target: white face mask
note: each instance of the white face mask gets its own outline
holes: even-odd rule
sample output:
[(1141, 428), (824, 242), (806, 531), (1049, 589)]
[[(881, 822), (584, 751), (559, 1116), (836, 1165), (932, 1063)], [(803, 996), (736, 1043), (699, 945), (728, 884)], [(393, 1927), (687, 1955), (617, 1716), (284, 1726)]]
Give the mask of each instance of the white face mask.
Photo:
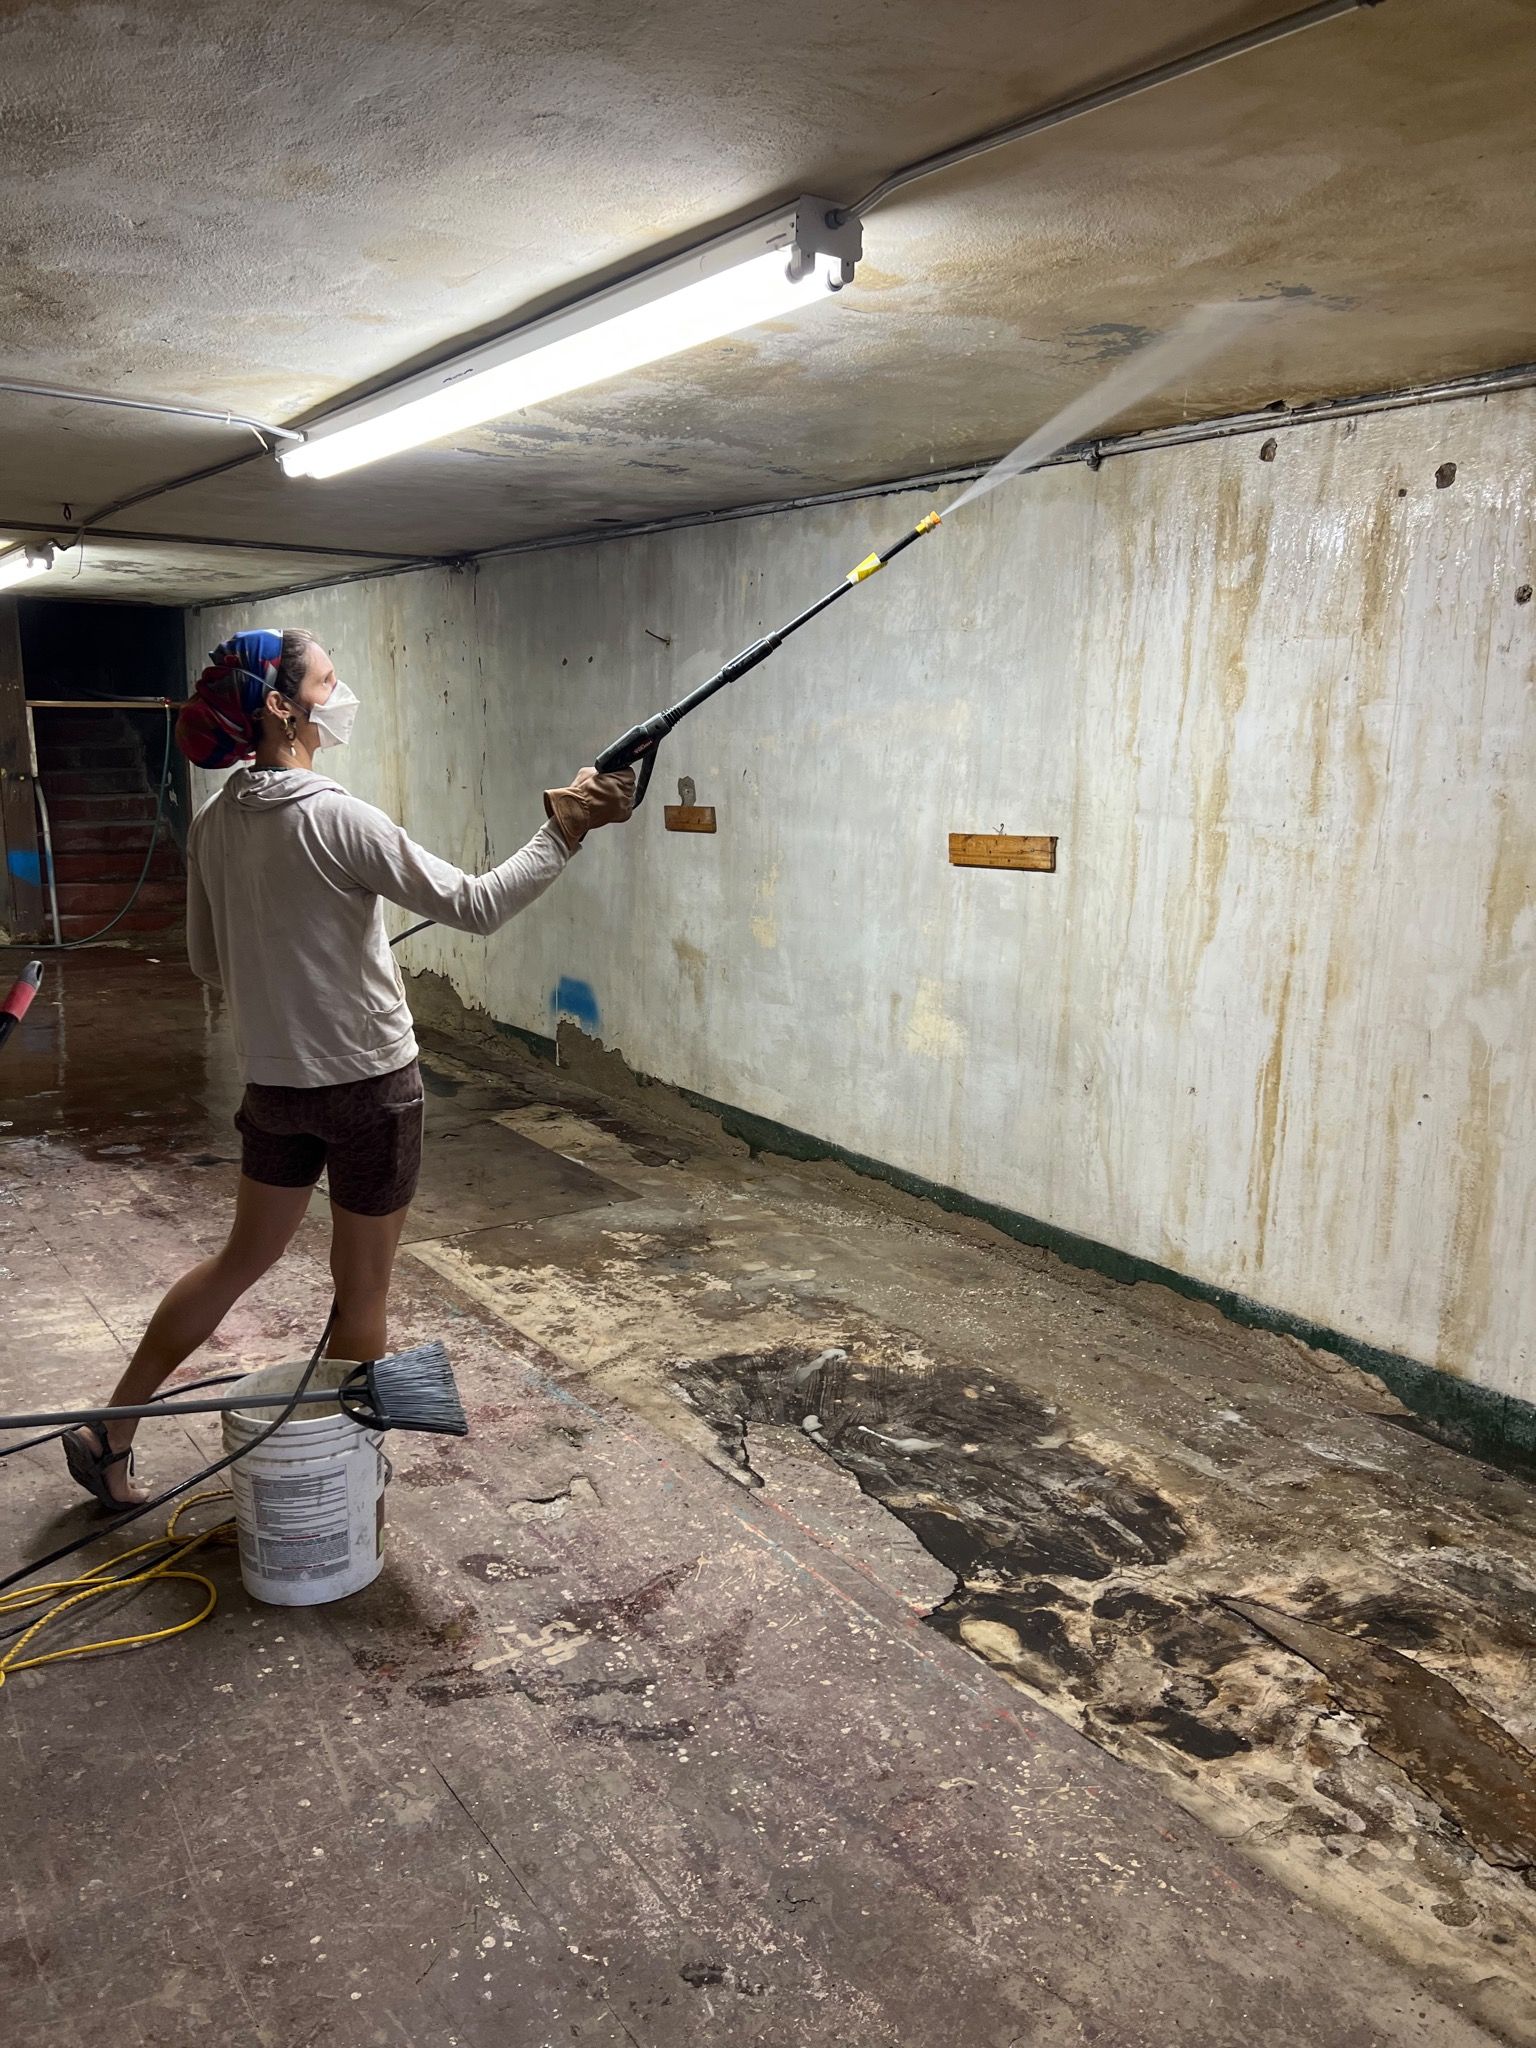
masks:
[(308, 717), (319, 733), (319, 747), (347, 745), (352, 733), (359, 700), (344, 682), (337, 680), (325, 703), (310, 708)]

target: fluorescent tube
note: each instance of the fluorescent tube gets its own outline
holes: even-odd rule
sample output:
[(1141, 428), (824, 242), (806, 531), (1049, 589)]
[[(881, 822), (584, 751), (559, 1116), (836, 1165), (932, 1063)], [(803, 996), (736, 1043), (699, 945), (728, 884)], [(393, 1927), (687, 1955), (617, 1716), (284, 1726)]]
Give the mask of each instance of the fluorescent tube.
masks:
[(805, 198), (783, 212), (660, 265), (333, 415), (310, 429), (303, 442), (280, 451), (278, 459), (290, 476), (328, 477), (448, 436), (823, 300), (851, 279), (860, 249), (858, 222), (827, 228), (830, 202)]

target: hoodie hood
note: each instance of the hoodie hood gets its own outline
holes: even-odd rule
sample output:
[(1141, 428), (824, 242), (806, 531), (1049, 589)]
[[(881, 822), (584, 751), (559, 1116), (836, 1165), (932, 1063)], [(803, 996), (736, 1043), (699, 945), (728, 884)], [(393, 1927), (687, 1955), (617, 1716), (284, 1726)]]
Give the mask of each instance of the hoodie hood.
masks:
[(343, 785), (332, 778), (309, 770), (272, 768), (256, 769), (242, 765), (231, 773), (224, 785), (222, 795), (239, 807), (250, 810), (285, 806), (322, 792), (343, 790)]

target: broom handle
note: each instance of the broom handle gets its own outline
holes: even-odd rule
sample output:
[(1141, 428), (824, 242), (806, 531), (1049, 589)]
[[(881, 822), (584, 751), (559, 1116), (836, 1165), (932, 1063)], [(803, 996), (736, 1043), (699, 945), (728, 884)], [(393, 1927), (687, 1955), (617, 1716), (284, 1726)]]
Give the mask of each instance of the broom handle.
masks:
[(300, 1394), (257, 1394), (178, 1402), (159, 1401), (145, 1404), (99, 1407), (92, 1409), (0, 1416), (0, 1430), (67, 1425), (92, 1425), (99, 1421), (145, 1418), (166, 1415), (213, 1413), (264, 1407), (284, 1407), (290, 1404), (335, 1402), (340, 1388), (307, 1391)]

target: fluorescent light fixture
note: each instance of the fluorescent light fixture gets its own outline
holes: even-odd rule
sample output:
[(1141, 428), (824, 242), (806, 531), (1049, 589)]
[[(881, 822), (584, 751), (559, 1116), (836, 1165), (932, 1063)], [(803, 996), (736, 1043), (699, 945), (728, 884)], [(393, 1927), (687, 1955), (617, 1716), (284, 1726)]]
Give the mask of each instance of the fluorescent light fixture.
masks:
[(0, 590), (7, 589), (53, 569), (56, 551), (50, 544), (39, 547), (18, 548), (10, 552), (0, 553)]
[(302, 443), (281, 450), (277, 458), (289, 476), (329, 477), (464, 430), (757, 324), (817, 304), (852, 280), (862, 249), (859, 222), (828, 226), (833, 202), (805, 196), (763, 219), (650, 268), (333, 414), (309, 429)]

